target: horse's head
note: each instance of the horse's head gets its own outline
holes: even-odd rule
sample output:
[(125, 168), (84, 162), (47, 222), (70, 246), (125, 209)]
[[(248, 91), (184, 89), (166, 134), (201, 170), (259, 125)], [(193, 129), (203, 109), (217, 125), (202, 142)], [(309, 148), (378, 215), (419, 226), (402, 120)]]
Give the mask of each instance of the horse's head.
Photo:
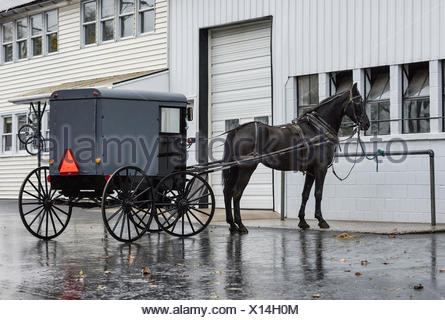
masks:
[(365, 111), (365, 104), (363, 99), (357, 87), (357, 83), (354, 83), (351, 88), (349, 92), (350, 96), (348, 101), (345, 106), (344, 112), (354, 123), (358, 125), (359, 129), (366, 131), (370, 126), (370, 122), (367, 115)]

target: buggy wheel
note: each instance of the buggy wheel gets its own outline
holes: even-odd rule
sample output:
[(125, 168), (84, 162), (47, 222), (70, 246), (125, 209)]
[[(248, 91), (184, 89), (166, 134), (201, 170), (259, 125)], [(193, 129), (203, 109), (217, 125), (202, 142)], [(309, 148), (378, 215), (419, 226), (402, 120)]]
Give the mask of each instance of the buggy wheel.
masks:
[(137, 240), (147, 231), (157, 231), (157, 225), (151, 213), (153, 205), (152, 186), (148, 178), (142, 170), (133, 166), (127, 166), (119, 169), (114, 172), (106, 183), (103, 193), (101, 206), (103, 219), (105, 225), (109, 233), (117, 240), (125, 242), (129, 242)]
[(37, 155), (40, 149), (41, 150), (42, 150), (44, 145), (44, 139), (41, 137), (38, 138), (34, 136), (32, 136), (28, 138), (25, 143), (25, 148), (28, 154), (33, 155)]
[(215, 199), (214, 194), (210, 186), (202, 176), (191, 172), (175, 172), (168, 175), (161, 180), (156, 187), (155, 192), (154, 214), (159, 226), (169, 234), (182, 237), (191, 236), (197, 234), (206, 228), (213, 217), (215, 209)]
[(50, 182), (46, 179), (49, 172), (49, 167), (41, 167), (31, 171), (25, 179), (20, 190), (18, 203), (20, 216), (27, 230), (35, 236), (41, 239), (48, 240), (56, 237), (64, 231), (69, 222), (72, 211), (72, 207), (69, 199), (60, 194), (57, 194), (57, 190), (52, 190)]

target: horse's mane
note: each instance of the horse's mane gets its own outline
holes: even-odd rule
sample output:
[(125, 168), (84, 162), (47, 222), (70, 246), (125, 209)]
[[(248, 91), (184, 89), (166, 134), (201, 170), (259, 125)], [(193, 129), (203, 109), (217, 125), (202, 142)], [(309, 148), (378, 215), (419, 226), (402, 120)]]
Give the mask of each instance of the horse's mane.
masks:
[(348, 92), (349, 94), (349, 90), (345, 90), (335, 94), (335, 95), (326, 98), (320, 102), (315, 106), (310, 108), (308, 108), (305, 110), (303, 112), (298, 118), (300, 118), (311, 112), (312, 112), (330, 103), (338, 98)]

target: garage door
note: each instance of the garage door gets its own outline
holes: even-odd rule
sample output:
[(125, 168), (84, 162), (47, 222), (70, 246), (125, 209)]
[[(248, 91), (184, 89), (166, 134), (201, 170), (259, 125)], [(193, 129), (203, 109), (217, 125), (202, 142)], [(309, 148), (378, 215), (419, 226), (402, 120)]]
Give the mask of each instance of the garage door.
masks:
[[(256, 120), (271, 124), (272, 97), (271, 74), (271, 52), (270, 48), (271, 34), (271, 21), (263, 21), (215, 29), (210, 32), (210, 73), (211, 121), (212, 137), (238, 125)], [(249, 184), (244, 193), (241, 203), (241, 208), (262, 209), (273, 209), (272, 170), (260, 165), (252, 177)], [(212, 177), (212, 183), (218, 207), (224, 207), (223, 190), (221, 179), (221, 173), (215, 173)], [(221, 159), (223, 154), (223, 147), (218, 147), (219, 143), (215, 143), (213, 150), (213, 159)]]

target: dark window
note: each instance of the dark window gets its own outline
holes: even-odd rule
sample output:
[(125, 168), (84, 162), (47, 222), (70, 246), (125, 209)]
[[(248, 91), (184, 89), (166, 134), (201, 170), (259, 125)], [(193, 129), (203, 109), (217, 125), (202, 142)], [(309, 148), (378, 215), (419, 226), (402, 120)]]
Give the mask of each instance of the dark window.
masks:
[(2, 30), (3, 50), (3, 60), (4, 62), (8, 62), (13, 61), (13, 24), (14, 23), (10, 22), (2, 25)]
[(33, 56), (37, 56), (42, 55), (43, 51), (42, 42), (42, 37), (43, 29), (42, 16), (41, 14), (37, 14), (30, 17), (30, 21), (31, 43), (31, 55)]
[(19, 59), (23, 59), (27, 58), (27, 47), (28, 47), (27, 43), (28, 35), (28, 20), (27, 18), (23, 18), (16, 21), (16, 34), (17, 58)]
[(314, 107), (319, 103), (318, 77), (318, 73), (313, 75), (301, 76), (297, 78), (297, 85), (298, 107), (298, 115), (300, 116), (303, 112), (309, 108)]
[(230, 120), (225, 120), (225, 131), (229, 131), (239, 126), (239, 119), (228, 119)]
[[(350, 90), (352, 86), (353, 81), (353, 77), (352, 70), (345, 71), (335, 72), (329, 74), (330, 82), (329, 90), (330, 92), (330, 96), (334, 95), (338, 93)], [(339, 136), (350, 136), (353, 132), (353, 128), (354, 124), (352, 120), (346, 115), (343, 119), (339, 132)]]
[(85, 45), (92, 44), (96, 42), (96, 1), (89, 1), (83, 3), (83, 31), (84, 43)]
[(430, 131), (430, 111), (429, 88), (429, 64), (426, 62), (407, 65), (403, 66), (403, 124), (402, 133), (424, 133)]
[(58, 14), (57, 10), (53, 10), (53, 11), (46, 12), (46, 32), (47, 48), (47, 52), (50, 53), (56, 52), (58, 49)]
[(390, 74), (389, 67), (380, 67), (366, 70), (365, 89), (366, 112), (371, 124), (370, 128), (365, 133), (365, 135), (385, 135), (390, 134)]
[(120, 0), (119, 3), (120, 37), (122, 38), (134, 36), (133, 28), (134, 30), (134, 0)]
[(155, 0), (139, 0), (139, 32), (141, 33), (145, 33), (149, 32), (154, 31), (154, 20), (155, 14), (154, 10), (155, 6)]
[(100, 9), (101, 15), (101, 41), (106, 41), (113, 40), (114, 38), (114, 21), (115, 11), (114, 4), (115, 4), (114, 0), (101, 0), (101, 11)]

